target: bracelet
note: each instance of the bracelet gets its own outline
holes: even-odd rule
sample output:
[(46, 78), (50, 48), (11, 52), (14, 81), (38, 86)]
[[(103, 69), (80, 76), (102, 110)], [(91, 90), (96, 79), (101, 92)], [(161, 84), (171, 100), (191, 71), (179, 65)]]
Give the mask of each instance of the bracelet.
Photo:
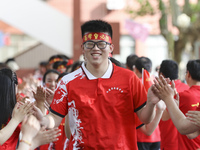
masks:
[(30, 147), (31, 145), (31, 143), (25, 140), (22, 140), (21, 138), (20, 142), (23, 142), (29, 145)]

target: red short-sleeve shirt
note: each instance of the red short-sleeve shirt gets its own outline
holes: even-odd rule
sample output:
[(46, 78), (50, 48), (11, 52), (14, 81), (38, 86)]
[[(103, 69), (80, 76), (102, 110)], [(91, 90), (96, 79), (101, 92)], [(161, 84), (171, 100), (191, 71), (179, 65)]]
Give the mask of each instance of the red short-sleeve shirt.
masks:
[(72, 134), (69, 143), (69, 149), (75, 148), (96, 149), (137, 149), (136, 138), (136, 126), (134, 113), (140, 109), (145, 105), (147, 99), (144, 88), (137, 76), (132, 71), (116, 66), (109, 62), (109, 66), (107, 72), (100, 78), (94, 77), (85, 67), (84, 62), (79, 69), (63, 77), (57, 87), (53, 101), (51, 105), (51, 111), (54, 113), (63, 117), (68, 113), (69, 117), (70, 127)]
[[(200, 86), (195, 86), (197, 85), (189, 87), (189, 90), (184, 91), (179, 94), (180, 98), (179, 107), (181, 111), (185, 114), (190, 110), (196, 110), (199, 104), (200, 100)], [(199, 136), (192, 140), (188, 139), (186, 135), (181, 135), (179, 132), (178, 135), (178, 142), (179, 150), (187, 149), (190, 150), (200, 148), (200, 136)]]

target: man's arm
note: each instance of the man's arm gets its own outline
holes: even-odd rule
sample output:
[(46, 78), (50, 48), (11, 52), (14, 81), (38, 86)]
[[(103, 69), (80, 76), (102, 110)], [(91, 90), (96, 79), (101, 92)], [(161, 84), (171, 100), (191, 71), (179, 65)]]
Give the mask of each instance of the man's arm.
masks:
[[(170, 116), (168, 112), (167, 108), (166, 108), (163, 113), (162, 117), (162, 121), (166, 121), (170, 119)], [(178, 107), (179, 105), (179, 96), (177, 92), (176, 94), (176, 101), (175, 101), (177, 105)]]
[(157, 78), (153, 87), (152, 88), (152, 89), (157, 96), (164, 101), (167, 107), (168, 111), (169, 114), (172, 120), (178, 131), (182, 134), (188, 134), (193, 133), (198, 130), (199, 130), (199, 127), (191, 123), (180, 110), (177, 105), (173, 97), (174, 97), (174, 92), (173, 88), (175, 87), (173, 80), (172, 82), (172, 86), (169, 85), (161, 75), (160, 78)]
[(51, 128), (58, 127), (60, 124), (63, 118), (51, 112), (47, 115), (43, 115), (40, 109), (35, 106), (34, 105), (35, 115), (39, 121), (41, 125), (47, 127), (47, 128)]
[(162, 119), (161, 117), (162, 121), (166, 121), (170, 119), (169, 113), (168, 113), (167, 109), (165, 109), (162, 115)]
[(154, 118), (156, 113), (155, 111), (155, 107), (158, 102), (159, 102), (159, 98), (155, 95), (154, 94), (152, 91), (152, 87), (150, 87), (148, 91), (147, 98), (147, 102), (145, 106), (141, 109), (136, 112), (138, 116), (142, 123), (143, 122), (145, 124), (147, 124), (151, 122)]

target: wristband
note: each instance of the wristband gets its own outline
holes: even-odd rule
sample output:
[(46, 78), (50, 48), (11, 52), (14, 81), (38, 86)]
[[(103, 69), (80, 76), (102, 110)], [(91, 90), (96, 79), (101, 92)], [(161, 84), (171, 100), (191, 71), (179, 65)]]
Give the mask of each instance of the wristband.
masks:
[(23, 142), (29, 145), (30, 147), (31, 145), (31, 143), (25, 140), (20, 140), (20, 142)]

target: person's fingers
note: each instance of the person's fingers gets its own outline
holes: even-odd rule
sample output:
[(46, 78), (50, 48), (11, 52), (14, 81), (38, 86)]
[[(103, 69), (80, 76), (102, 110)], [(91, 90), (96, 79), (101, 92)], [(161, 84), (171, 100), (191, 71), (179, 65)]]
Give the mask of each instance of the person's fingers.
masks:
[(188, 115), (198, 115), (200, 112), (198, 111), (193, 111), (191, 110), (186, 113)]
[(32, 91), (34, 97), (36, 94), (36, 92), (34, 91)]
[(50, 105), (49, 105), (47, 101), (46, 102), (45, 100), (44, 105), (47, 110), (49, 110)]
[(175, 85), (174, 80), (172, 80), (171, 85), (172, 88), (175, 89)]
[(158, 83), (159, 81), (160, 86), (163, 87), (168, 84), (164, 77), (161, 75), (159, 77)]
[(23, 108), (23, 109), (26, 114), (32, 105), (32, 103), (28, 102), (24, 104), (22, 108)]
[(171, 81), (170, 78), (165, 78), (165, 79), (168, 85), (169, 84), (170, 84)]
[(158, 80), (160, 79), (156, 77), (156, 80), (154, 82), (154, 87), (153, 88), (159, 91), (161, 88), (161, 87)]
[(14, 107), (14, 109), (18, 109), (20, 107), (20, 103), (18, 102), (17, 102)]
[(190, 123), (192, 123), (197, 126), (200, 126), (200, 121), (194, 118), (188, 117), (186, 118), (192, 122)]

